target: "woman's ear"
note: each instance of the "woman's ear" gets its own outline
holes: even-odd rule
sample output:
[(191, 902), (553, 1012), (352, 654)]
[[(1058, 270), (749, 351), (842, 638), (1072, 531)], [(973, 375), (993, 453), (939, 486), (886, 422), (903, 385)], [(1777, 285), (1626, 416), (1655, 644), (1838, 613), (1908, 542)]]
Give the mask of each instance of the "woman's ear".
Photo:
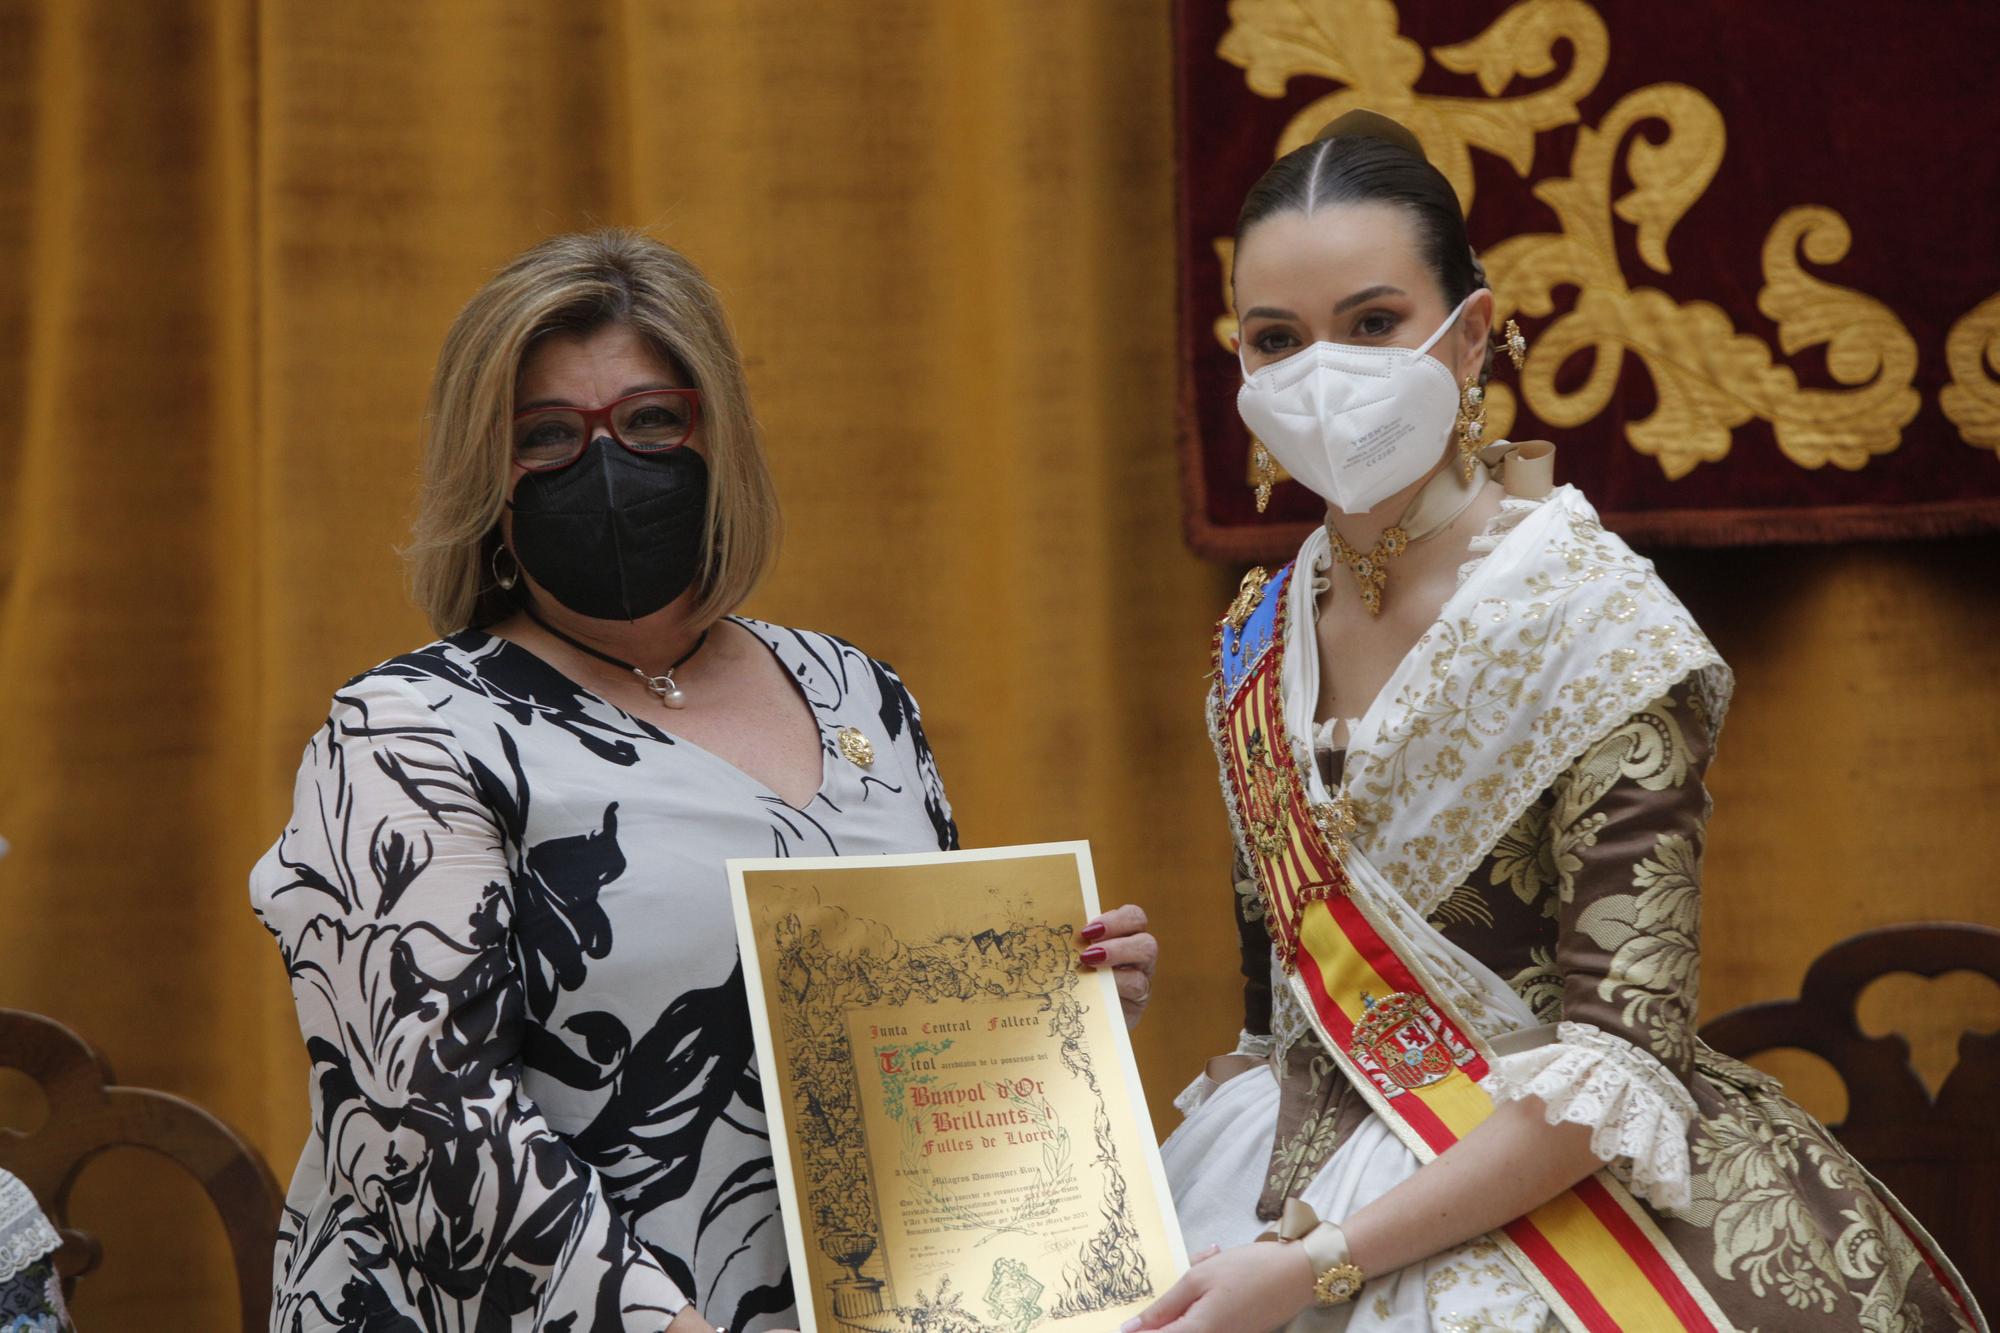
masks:
[(1461, 382), (1470, 377), (1477, 380), (1485, 364), (1492, 328), (1494, 304), (1491, 290), (1481, 289), (1470, 298), (1459, 320), (1459, 334), (1462, 341), (1456, 374)]

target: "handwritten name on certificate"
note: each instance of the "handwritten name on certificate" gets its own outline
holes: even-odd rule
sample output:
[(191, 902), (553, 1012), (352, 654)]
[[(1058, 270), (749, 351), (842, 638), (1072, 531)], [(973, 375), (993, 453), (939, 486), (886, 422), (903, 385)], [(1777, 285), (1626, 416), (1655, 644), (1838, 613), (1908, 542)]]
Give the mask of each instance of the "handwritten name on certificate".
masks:
[(1087, 843), (1065, 843), (908, 856), (730, 861), (729, 865), (801, 1328), (808, 1333), (1023, 1333), (1035, 1329), (1109, 1333), (1167, 1289), (1186, 1262), (1110, 972), (1081, 970), (1079, 930), (1099, 910)]

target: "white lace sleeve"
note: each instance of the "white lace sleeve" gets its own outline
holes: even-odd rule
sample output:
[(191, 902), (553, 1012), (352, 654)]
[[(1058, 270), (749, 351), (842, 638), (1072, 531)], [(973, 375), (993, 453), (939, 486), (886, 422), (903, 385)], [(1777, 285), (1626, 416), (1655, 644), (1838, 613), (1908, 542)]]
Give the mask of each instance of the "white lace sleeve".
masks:
[(1611, 1164), (1633, 1193), (1665, 1209), (1685, 1207), (1690, 1200), (1689, 1131), (1697, 1110), (1687, 1090), (1652, 1053), (1589, 1024), (1564, 1022), (1557, 1026), (1555, 1041), (1496, 1057), (1484, 1086), (1497, 1103), (1535, 1096), (1544, 1101), (1547, 1123), (1580, 1123), (1592, 1127), (1591, 1147), (1598, 1157)]
[(0, 1283), (8, 1282), (29, 1266), (55, 1251), (60, 1246), (60, 1239), (25, 1184), (13, 1175), (0, 1170)]

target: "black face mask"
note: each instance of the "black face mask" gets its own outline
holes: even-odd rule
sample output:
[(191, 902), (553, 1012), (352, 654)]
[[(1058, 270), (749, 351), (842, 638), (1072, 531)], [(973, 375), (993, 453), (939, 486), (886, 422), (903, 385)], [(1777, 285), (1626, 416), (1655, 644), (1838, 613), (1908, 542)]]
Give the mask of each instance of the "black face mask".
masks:
[(704, 459), (685, 446), (659, 455), (638, 457), (607, 436), (598, 436), (572, 465), (555, 471), (523, 475), (510, 502), (514, 552), (523, 569), (567, 609), (591, 618), (631, 620), (662, 609), (694, 584), (702, 562), (708, 474)]

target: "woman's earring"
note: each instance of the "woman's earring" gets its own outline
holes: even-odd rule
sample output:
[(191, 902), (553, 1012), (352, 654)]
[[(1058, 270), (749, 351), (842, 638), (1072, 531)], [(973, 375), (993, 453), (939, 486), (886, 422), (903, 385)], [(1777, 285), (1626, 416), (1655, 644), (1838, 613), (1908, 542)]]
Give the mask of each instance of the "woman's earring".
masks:
[(1471, 481), (1475, 475), (1486, 424), (1485, 392), (1474, 376), (1468, 376), (1462, 391), (1458, 428), (1458, 450), (1465, 480)]
[[(495, 583), (502, 590), (511, 591), (515, 588), (519, 580), (520, 569), (516, 558), (508, 547), (503, 544), (495, 547), (490, 563)], [(502, 572), (501, 557), (505, 555), (508, 567)]]
[(1504, 327), (1503, 346), (1514, 368), (1518, 371), (1523, 366), (1527, 349), (1525, 339), (1516, 319), (1509, 318)]
[(1276, 467), (1273, 458), (1262, 441), (1252, 437), (1252, 451), (1251, 460), (1256, 512), (1262, 515), (1267, 509), (1276, 475)]

